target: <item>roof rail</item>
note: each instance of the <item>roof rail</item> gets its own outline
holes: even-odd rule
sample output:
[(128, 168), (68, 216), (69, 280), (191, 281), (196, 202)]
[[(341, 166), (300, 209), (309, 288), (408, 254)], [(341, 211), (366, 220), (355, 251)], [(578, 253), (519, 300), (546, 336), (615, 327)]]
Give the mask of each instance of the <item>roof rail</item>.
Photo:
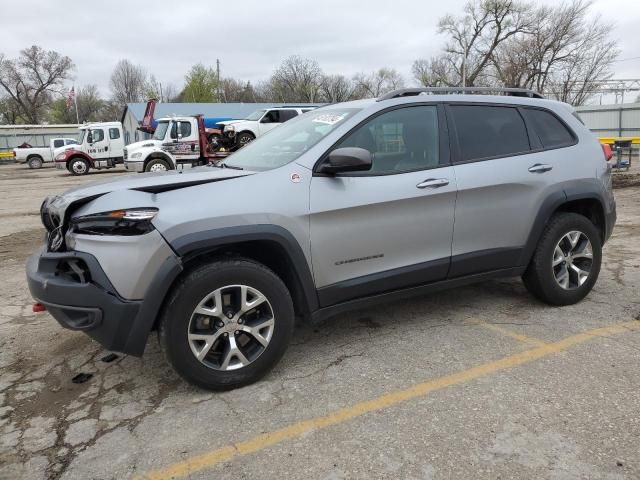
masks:
[(381, 101), (395, 98), (399, 98), (409, 96), (416, 96), (422, 94), (468, 94), (503, 95), (536, 98), (543, 99), (542, 95), (529, 89), (519, 88), (487, 87), (418, 87), (416, 88), (406, 88), (392, 91), (378, 98), (377, 101)]

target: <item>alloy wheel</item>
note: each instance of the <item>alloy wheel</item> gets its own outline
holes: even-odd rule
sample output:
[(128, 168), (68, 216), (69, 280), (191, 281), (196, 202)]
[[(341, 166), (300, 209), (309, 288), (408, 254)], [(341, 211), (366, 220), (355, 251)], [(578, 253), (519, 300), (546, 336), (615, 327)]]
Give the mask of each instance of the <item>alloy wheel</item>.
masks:
[(255, 361), (265, 350), (269, 344), (273, 335), (275, 322), (274, 312), (266, 296), (256, 289), (245, 285), (230, 285), (214, 290), (202, 299), (192, 313), (188, 327), (188, 342), (194, 356), (207, 367), (217, 370), (228, 371), (245, 367)]
[(566, 290), (572, 290), (578, 288), (584, 284), (589, 277), (593, 263), (593, 251), (591, 243), (588, 237), (583, 233), (579, 231), (570, 231), (561, 238), (555, 248), (553, 256), (552, 265), (554, 277), (559, 286)]

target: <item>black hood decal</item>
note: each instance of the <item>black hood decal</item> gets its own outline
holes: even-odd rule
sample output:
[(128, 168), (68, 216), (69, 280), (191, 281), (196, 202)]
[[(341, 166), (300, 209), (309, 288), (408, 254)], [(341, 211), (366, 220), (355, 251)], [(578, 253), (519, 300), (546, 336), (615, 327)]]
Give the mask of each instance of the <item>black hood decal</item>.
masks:
[(199, 185), (235, 179), (236, 178), (241, 178), (241, 175), (236, 177), (212, 178), (208, 179), (196, 180), (185, 182), (181, 182), (170, 184), (151, 185), (149, 186), (134, 188), (130, 188), (133, 190), (149, 193), (153, 193), (155, 194)]

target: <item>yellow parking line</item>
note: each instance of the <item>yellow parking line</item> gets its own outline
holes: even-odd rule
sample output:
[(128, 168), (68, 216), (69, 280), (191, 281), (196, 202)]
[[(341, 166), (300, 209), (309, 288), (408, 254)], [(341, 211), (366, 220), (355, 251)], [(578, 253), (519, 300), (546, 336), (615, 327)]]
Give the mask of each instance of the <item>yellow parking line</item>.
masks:
[(480, 326), (484, 328), (501, 334), (531, 346), (540, 346), (545, 345), (549, 343), (539, 339), (514, 332), (508, 329), (496, 324), (480, 321), (475, 320), (468, 322), (471, 324)]
[(549, 343), (465, 370), (385, 394), (379, 397), (336, 410), (324, 416), (301, 421), (280, 429), (256, 436), (248, 440), (228, 445), (218, 449), (183, 460), (161, 469), (145, 474), (137, 478), (149, 480), (161, 480), (182, 477), (206, 469), (233, 458), (250, 454), (291, 439), (298, 438), (307, 433), (345, 422), (368, 413), (381, 410), (411, 399), (424, 396), (447, 387), (467, 382), (483, 376), (530, 362), (560, 352), (598, 336), (608, 336), (640, 329), (640, 321), (633, 320), (576, 334), (556, 342)]

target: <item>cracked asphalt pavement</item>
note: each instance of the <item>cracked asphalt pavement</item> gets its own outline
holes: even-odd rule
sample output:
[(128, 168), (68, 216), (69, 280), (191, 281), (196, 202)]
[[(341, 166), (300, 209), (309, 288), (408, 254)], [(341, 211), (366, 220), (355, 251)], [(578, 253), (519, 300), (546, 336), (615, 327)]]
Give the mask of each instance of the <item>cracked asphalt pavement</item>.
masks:
[[(0, 165), (0, 280), (4, 291), (0, 299), (0, 479), (235, 478), (353, 479), (358, 478), (469, 478), (640, 479), (640, 187), (617, 189), (618, 224), (605, 250), (600, 280), (585, 301), (571, 307), (551, 308), (531, 298), (518, 279), (498, 280), (339, 316), (317, 326), (299, 326), (284, 359), (262, 382), (227, 393), (210, 393), (186, 385), (167, 365), (152, 335), (143, 359), (121, 356), (103, 361), (108, 353), (83, 334), (62, 329), (47, 313), (33, 313), (24, 275), (24, 262), (44, 237), (37, 212), (43, 197), (77, 184), (127, 174), (122, 170), (102, 172), (79, 178), (48, 168), (33, 172), (22, 165)], [(89, 378), (81, 384), (71, 380), (82, 372)]]

